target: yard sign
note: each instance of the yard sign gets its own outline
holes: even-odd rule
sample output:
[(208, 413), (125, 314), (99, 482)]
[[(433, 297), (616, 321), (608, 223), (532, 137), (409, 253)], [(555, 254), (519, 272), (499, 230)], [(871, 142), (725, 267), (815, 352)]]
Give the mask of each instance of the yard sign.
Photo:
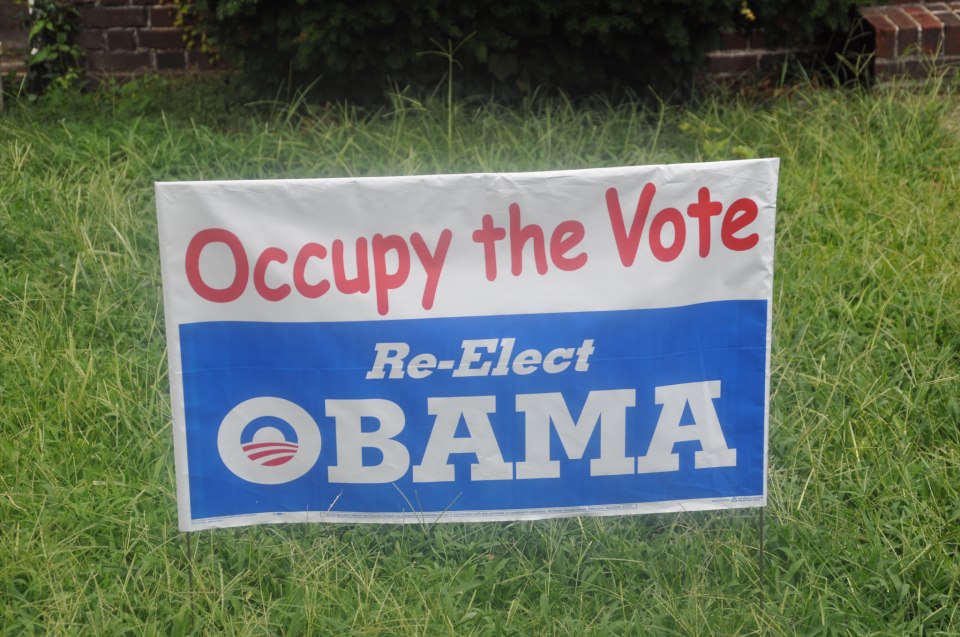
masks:
[(272, 522), (416, 522), (505, 520), (763, 506), (765, 499), (773, 247), (778, 159), (533, 173), (329, 179), (160, 183), (156, 186), (168, 341), (180, 528), (184, 531)]

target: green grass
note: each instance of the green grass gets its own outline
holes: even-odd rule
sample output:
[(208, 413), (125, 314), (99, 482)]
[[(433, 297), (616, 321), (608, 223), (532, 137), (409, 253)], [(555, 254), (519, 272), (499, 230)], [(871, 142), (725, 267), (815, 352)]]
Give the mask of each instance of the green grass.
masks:
[[(938, 82), (871, 92), (804, 87), (766, 98), (712, 98), (687, 109), (539, 101), (512, 109), (469, 101), (447, 106), (399, 97), (383, 110), (235, 103), (223, 88), (142, 83), (85, 96), (51, 99), (0, 114), (0, 630), (1, 634), (454, 635), (865, 635), (960, 635), (960, 131), (960, 96)], [(186, 560), (184, 536), (176, 530), (173, 461), (153, 190), (153, 180), (367, 175), (551, 169), (750, 157), (782, 157), (777, 237), (766, 595), (758, 596), (756, 511), (473, 525), (256, 527), (193, 534), (193, 562)]]

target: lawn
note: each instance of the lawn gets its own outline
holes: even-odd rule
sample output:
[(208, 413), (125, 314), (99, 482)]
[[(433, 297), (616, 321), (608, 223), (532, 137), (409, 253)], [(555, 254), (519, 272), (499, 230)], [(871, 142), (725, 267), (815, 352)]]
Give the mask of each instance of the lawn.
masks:
[[(960, 125), (960, 90), (942, 82), (877, 89), (794, 88), (745, 96), (713, 95), (685, 108), (537, 99), (509, 108), (472, 99), (448, 103), (396, 95), (389, 107), (368, 111), (308, 102), (244, 104), (228, 86), (149, 81), (117, 89), (11, 105), (0, 116), (0, 631), (4, 635), (189, 635), (649, 635), (960, 635)], [(384, 175), (577, 168), (750, 157), (781, 157), (774, 315), (765, 593), (758, 592), (756, 510), (617, 518), (426, 526), (290, 525), (194, 533), (189, 561), (184, 535), (177, 531), (171, 430), (153, 184), (155, 180)]]

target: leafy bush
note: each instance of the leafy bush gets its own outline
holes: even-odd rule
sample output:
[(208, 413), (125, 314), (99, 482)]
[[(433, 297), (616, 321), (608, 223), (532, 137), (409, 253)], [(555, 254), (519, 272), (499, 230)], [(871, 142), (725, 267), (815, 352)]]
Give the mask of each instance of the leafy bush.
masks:
[(29, 93), (35, 95), (45, 92), (51, 86), (67, 88), (77, 85), (82, 76), (82, 50), (70, 41), (79, 24), (79, 15), (75, 8), (54, 0), (37, 0), (30, 4), (28, 16), (30, 54), (27, 61), (27, 88)]
[(377, 94), (388, 82), (427, 88), (437, 84), (448, 67), (430, 53), (456, 57), (457, 84), (462, 90), (490, 92), (503, 96), (521, 94), (539, 86), (575, 94), (602, 89), (608, 92), (631, 88), (641, 92), (649, 85), (660, 91), (670, 90), (688, 81), (708, 50), (717, 44), (721, 29), (755, 24), (807, 37), (822, 25), (836, 26), (842, 23), (851, 0), (755, 0), (750, 3), (727, 0), (502, 0), (449, 2), (442, 0), (371, 0), (366, 2), (285, 0), (179, 0), (188, 12), (198, 16), (205, 38), (219, 48), (226, 57), (261, 80), (288, 80), (298, 84), (321, 77), (325, 91), (353, 98)]
[(884, 0), (752, 0), (741, 2), (741, 7), (746, 9), (754, 15), (755, 20), (740, 20), (739, 27), (754, 25), (763, 29), (772, 41), (800, 45), (812, 43), (830, 32), (844, 32), (848, 27), (857, 4), (885, 4)]

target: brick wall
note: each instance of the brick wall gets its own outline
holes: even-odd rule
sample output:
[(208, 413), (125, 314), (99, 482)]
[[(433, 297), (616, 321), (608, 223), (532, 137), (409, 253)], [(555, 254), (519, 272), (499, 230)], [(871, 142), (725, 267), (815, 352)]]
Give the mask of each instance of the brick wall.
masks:
[[(918, 0), (876, 0), (877, 6), (862, 6), (857, 9), (873, 39), (873, 71), (875, 77), (882, 80), (897, 76), (926, 77), (932, 68), (960, 68), (960, 1), (941, 2)], [(724, 77), (774, 72), (781, 67), (788, 56), (805, 54), (803, 50), (770, 44), (760, 35), (733, 34), (725, 34), (720, 49), (708, 54), (707, 71), (715, 76)]]
[(0, 0), (0, 74), (13, 73), (19, 75), (23, 73), (25, 69), (24, 61), (27, 53), (28, 39), (28, 33), (24, 23), (25, 7), (11, 0)]
[(858, 10), (875, 34), (875, 49), (874, 69), (876, 77), (883, 79), (899, 75), (925, 77), (933, 66), (946, 67), (960, 67), (960, 1), (942, 2), (907, 2), (894, 0), (887, 6), (862, 7)]
[[(81, 24), (75, 42), (85, 50), (87, 70), (94, 76), (134, 76), (152, 72), (169, 73), (216, 69), (208, 55), (185, 46), (182, 27), (177, 26), (173, 0), (71, 0), (80, 14)], [(874, 73), (881, 79), (903, 74), (925, 76), (933, 63), (960, 67), (960, 1), (932, 2), (901, 0), (877, 0), (878, 6), (858, 8), (875, 42)], [(735, 76), (779, 71), (788, 56), (804, 53), (778, 43), (769, 43), (759, 34), (724, 34), (720, 49), (708, 54), (707, 73), (716, 76)], [(4, 36), (6, 52), (0, 59), (0, 71), (23, 72), (26, 35), (18, 18), (13, 19), (14, 9), (23, 10), (12, 0), (0, 0), (0, 35)]]
[(187, 47), (184, 40), (184, 29), (176, 24), (176, 9), (169, 0), (73, 0), (80, 15), (80, 27), (75, 42), (86, 51), (86, 69), (95, 76), (112, 75), (140, 75), (151, 72), (182, 72), (186, 70), (209, 70), (214, 66), (207, 54)]
[(706, 71), (711, 75), (718, 77), (734, 77), (759, 73), (772, 73), (781, 68), (789, 56), (797, 53), (796, 48), (772, 46), (763, 34), (724, 33), (721, 37), (720, 49), (708, 53)]

